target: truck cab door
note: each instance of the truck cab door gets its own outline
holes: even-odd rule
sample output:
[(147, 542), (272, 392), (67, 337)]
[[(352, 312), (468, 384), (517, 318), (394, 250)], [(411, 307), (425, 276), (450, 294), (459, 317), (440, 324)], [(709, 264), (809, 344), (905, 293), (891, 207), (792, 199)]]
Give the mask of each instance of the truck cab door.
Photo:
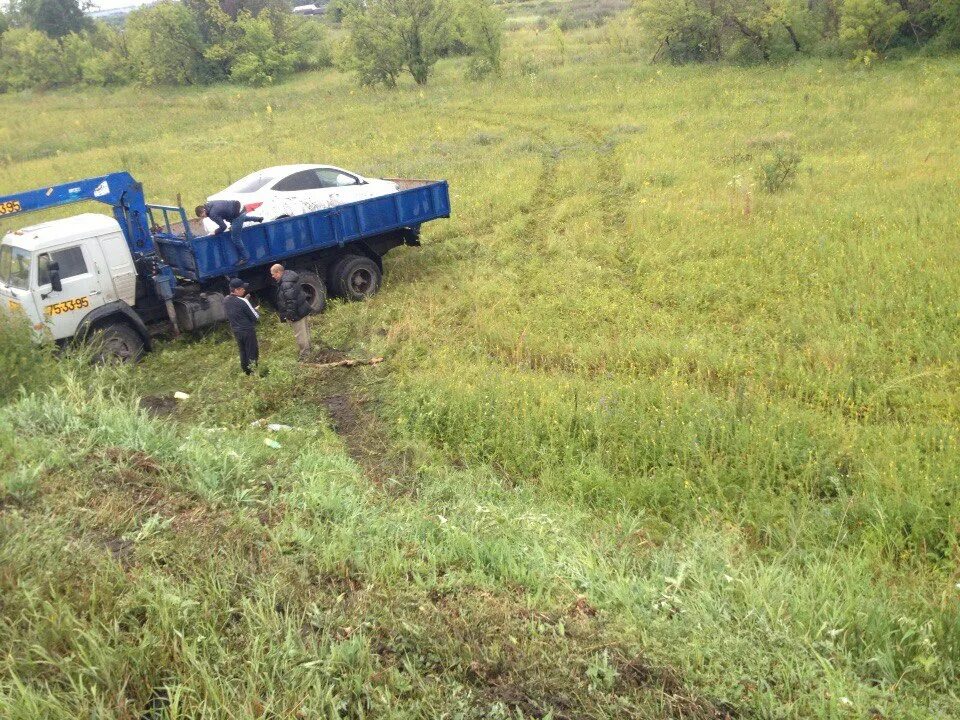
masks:
[(99, 278), (103, 292), (103, 302), (107, 303), (119, 300), (126, 302), (129, 306), (134, 306), (136, 301), (136, 268), (129, 248), (120, 230), (97, 238), (97, 246), (91, 248), (91, 253), (98, 256), (94, 259), (94, 268)]
[[(36, 278), (33, 288), (34, 299), (54, 340), (66, 339), (73, 336), (81, 320), (91, 311), (105, 303), (100, 276), (97, 271), (98, 264), (103, 267), (103, 259), (95, 242), (83, 241), (40, 253), (37, 257), (36, 268)], [(54, 279), (59, 279), (60, 290), (54, 290)]]

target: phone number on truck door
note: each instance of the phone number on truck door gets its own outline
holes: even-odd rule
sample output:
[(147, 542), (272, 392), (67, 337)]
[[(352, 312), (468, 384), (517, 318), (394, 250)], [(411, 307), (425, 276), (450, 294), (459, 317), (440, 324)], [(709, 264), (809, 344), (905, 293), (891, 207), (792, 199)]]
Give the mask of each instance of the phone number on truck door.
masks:
[(46, 306), (44, 310), (46, 315), (51, 316), (62, 314), (71, 311), (89, 307), (89, 300), (87, 296), (82, 297)]
[(20, 212), (22, 208), (20, 201), (15, 200), (2, 203), (0, 203), (0, 216), (13, 213)]

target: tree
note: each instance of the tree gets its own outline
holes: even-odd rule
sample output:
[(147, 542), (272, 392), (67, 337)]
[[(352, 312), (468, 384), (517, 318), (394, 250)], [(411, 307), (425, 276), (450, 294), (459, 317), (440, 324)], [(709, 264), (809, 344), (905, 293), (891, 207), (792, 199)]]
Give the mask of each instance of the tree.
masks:
[(182, 84), (191, 85), (207, 81), (212, 74), (204, 54), (204, 43), (195, 17), (186, 5), (166, 0), (136, 11), (129, 16), (126, 27), (127, 45), (133, 74), (141, 82), (148, 84)]
[(459, 4), (458, 25), (460, 39), (472, 55), (468, 71), (469, 76), (476, 79), (491, 74), (499, 75), (501, 70), (501, 55), (504, 19), (503, 13), (487, 0), (464, 0)]
[(658, 43), (654, 58), (664, 54), (674, 63), (698, 62), (722, 59), (724, 54), (723, 32), (724, 22), (718, 0), (637, 0), (636, 9), (641, 24)]
[(53, 39), (39, 31), (27, 28), (11, 28), (3, 35), (2, 54), (0, 54), (0, 90), (19, 90), (31, 88), (45, 89), (68, 83), (71, 79), (71, 69), (64, 66), (60, 45)]
[(88, 25), (84, 12), (88, 5), (80, 0), (18, 0), (14, 6), (14, 12), (20, 19), (21, 24), (44, 33), (51, 38), (60, 38), (72, 33), (78, 33)]
[(960, 49), (960, 0), (935, 0), (934, 9), (939, 27), (938, 42), (945, 49)]
[(908, 13), (897, 4), (883, 0), (845, 0), (841, 10), (839, 34), (840, 39), (856, 58), (866, 63), (882, 57), (901, 27), (909, 18)]
[(370, 0), (364, 5), (356, 5), (348, 11), (347, 22), (350, 32), (350, 46), (352, 53), (352, 65), (358, 71), (362, 84), (383, 84), (392, 88), (403, 69), (408, 70), (417, 84), (425, 84), (442, 48), (446, 45), (450, 37), (452, 16), (445, 0)]

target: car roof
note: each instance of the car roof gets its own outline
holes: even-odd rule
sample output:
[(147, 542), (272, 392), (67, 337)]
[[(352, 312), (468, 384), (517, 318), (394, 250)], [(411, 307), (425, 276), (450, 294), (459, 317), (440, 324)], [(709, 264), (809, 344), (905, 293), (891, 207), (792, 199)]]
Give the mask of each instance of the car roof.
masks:
[(305, 170), (324, 168), (328, 168), (349, 173), (350, 172), (336, 166), (321, 164), (292, 164), (290, 165), (282, 165), (265, 168), (261, 170), (252, 172), (247, 175), (251, 175), (256, 173), (269, 175), (282, 176)]

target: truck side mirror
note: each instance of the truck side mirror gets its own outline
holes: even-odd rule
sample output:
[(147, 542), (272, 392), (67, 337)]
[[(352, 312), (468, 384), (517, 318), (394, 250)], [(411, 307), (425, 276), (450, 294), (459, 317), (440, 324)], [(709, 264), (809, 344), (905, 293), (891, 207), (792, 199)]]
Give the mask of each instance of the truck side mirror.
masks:
[(49, 277), (52, 291), (59, 292), (63, 290), (60, 273), (59, 264), (60, 263), (51, 261), (48, 266)]

